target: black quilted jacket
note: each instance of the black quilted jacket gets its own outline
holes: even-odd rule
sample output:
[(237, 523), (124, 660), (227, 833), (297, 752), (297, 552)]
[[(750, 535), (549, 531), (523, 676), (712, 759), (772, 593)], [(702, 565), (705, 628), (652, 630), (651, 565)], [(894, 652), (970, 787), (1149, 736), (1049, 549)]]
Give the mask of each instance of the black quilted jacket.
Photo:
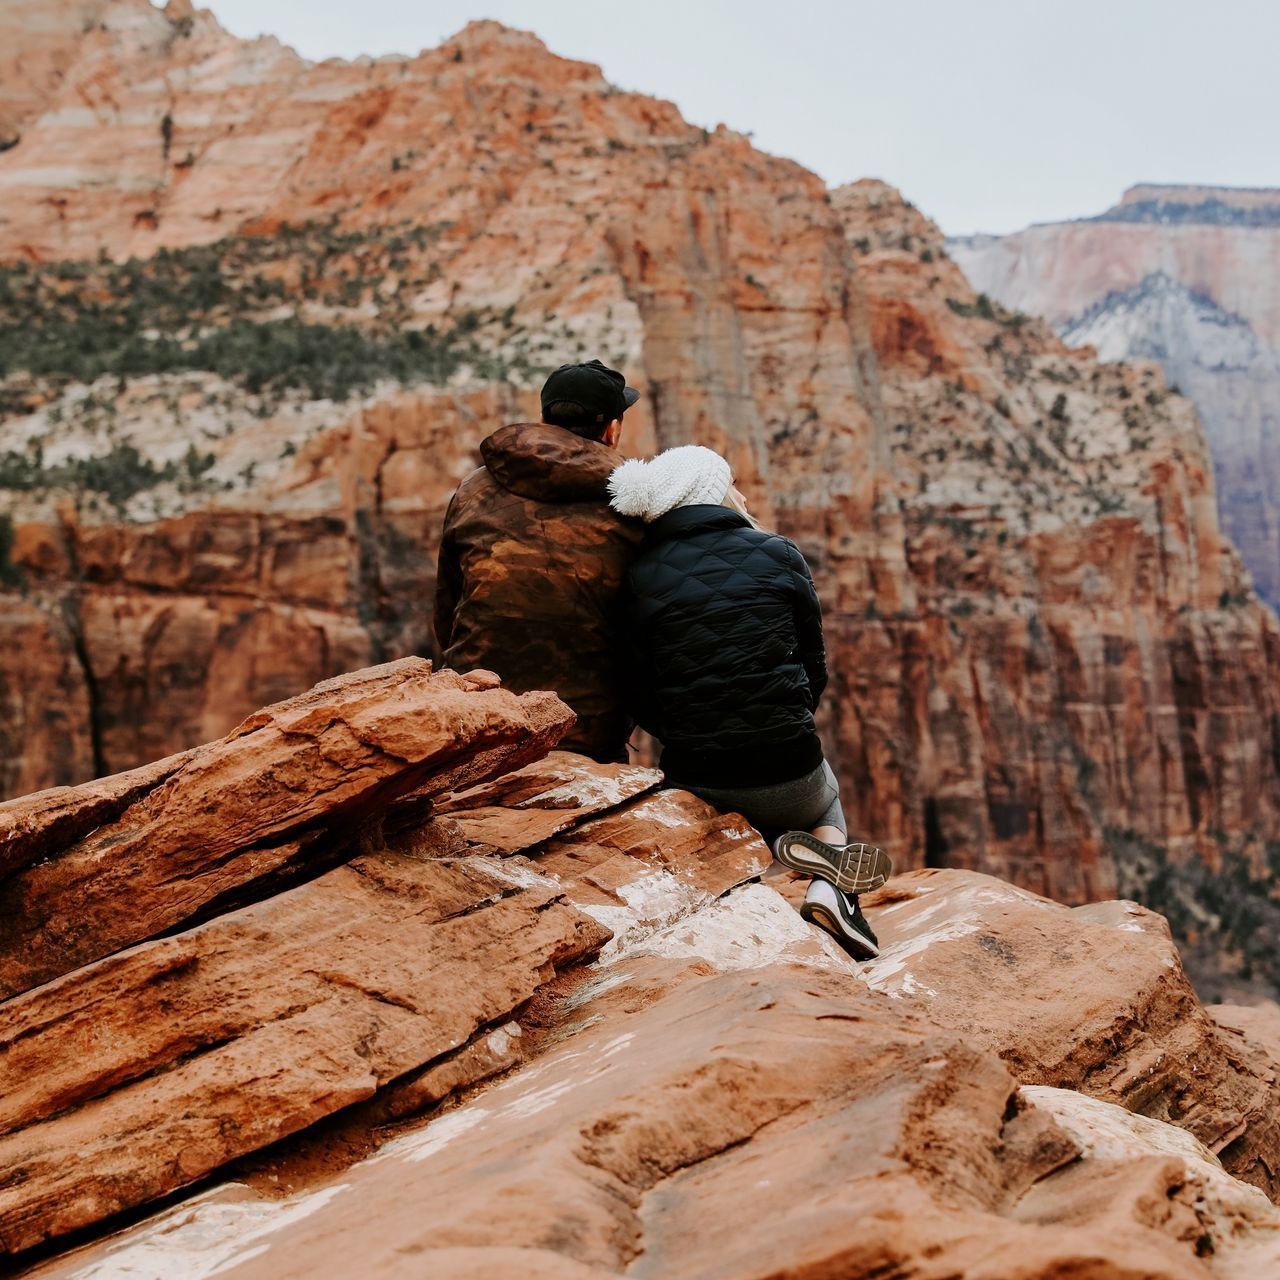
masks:
[(718, 505), (679, 507), (651, 524), (629, 574), (627, 645), (631, 709), (638, 723), (664, 743), (662, 766), (669, 781), (711, 788), (769, 785), (803, 776), (823, 761), (812, 715), (827, 679), (819, 602), (806, 562), (796, 546), (780, 535), (757, 530), (740, 514)]

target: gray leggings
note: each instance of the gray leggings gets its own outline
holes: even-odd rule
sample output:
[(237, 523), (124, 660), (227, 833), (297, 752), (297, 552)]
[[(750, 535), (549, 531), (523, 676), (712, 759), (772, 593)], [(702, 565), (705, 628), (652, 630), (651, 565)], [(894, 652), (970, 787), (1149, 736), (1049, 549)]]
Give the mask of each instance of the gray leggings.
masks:
[(810, 830), (821, 825), (834, 826), (847, 835), (847, 826), (841, 805), (836, 780), (826, 761), (802, 777), (778, 784), (741, 788), (711, 788), (684, 784), (683, 788), (698, 796), (719, 810), (739, 812), (764, 834), (789, 830)]

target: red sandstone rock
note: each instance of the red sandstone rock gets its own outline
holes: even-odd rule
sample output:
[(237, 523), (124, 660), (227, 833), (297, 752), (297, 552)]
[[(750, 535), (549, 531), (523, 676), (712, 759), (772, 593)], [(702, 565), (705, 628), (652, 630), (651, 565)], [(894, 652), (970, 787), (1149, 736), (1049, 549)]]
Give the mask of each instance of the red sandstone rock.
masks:
[(10, 875), (17, 869), (60, 852), (99, 827), (114, 821), (135, 801), (155, 789), (185, 765), (193, 753), (185, 752), (122, 774), (73, 787), (59, 787), (0, 804), (0, 874)]
[(1251, 1046), (1269, 1057), (1276, 1071), (1280, 1073), (1280, 1008), (1273, 1001), (1257, 1006), (1238, 1006), (1225, 1004), (1208, 1006), (1208, 1011), (1218, 1025), (1225, 1031), (1235, 1033), (1241, 1037)]
[(93, 701), (68, 625), (55, 608), (45, 609), (0, 589), (0, 634), (3, 638), (4, 656), (0, 666), (0, 796), (7, 797), (83, 781), (95, 775), (96, 765), (92, 731)]
[(94, 1277), (147, 1256), (163, 1265), (220, 1265), (228, 1275), (285, 1277), (355, 1269), (368, 1276), (402, 1275), (405, 1261), (449, 1275), (478, 1276), (506, 1264), (535, 1275), (715, 1277), (898, 1275), (921, 1279), (1026, 1280), (1066, 1274), (1184, 1280), (1216, 1274), (1196, 1257), (1196, 1242), (1213, 1221), (1184, 1162), (1155, 1148), (1119, 1160), (1093, 1156), (1077, 1171), (1071, 1162), (1081, 1148), (1038, 1109), (1016, 1104), (1014, 1085), (997, 1059), (845, 979), (792, 967), (707, 977), (670, 962), (647, 961), (591, 1002), (592, 1021), (536, 1064), (382, 1149), (378, 1156), (273, 1207), (220, 1192), (42, 1274)]
[[(982, 869), (1068, 902), (1107, 898), (1136, 879), (1132, 867), (1114, 865), (1120, 831), (1167, 848), (1173, 862), (1195, 847), (1210, 861), (1221, 855), (1219, 833), (1266, 833), (1280, 821), (1280, 793), (1258, 765), (1269, 750), (1280, 633), (1264, 609), (1221, 605), (1249, 596), (1240, 562), (1217, 528), (1211, 470), (1198, 421), (1186, 400), (1170, 395), (1154, 367), (1107, 365), (1065, 347), (1042, 323), (982, 302), (948, 256), (939, 230), (884, 184), (866, 180), (833, 193), (869, 307), (897, 481), (907, 523), (907, 561), (921, 618), (902, 621), (903, 642), (855, 670), (850, 710), (880, 751), (868, 758), (869, 832), (893, 831), (902, 812), (923, 814), (906, 841), (924, 847), (929, 863)], [(896, 693), (914, 691), (905, 709)]]
[(457, 795), (441, 797), (431, 808), (436, 817), (450, 816), (449, 826), (472, 852), (512, 854), (528, 850), (581, 823), (584, 819), (619, 805), (657, 787), (663, 779), (659, 770), (625, 765), (600, 764), (574, 753), (555, 751), (534, 764)]
[(608, 933), (562, 901), (553, 885), (515, 888), (471, 865), (465, 871), (385, 852), (361, 858), (313, 882), (169, 940), (148, 943), (0, 1006), (0, 1134), (0, 1161), (7, 1173), (0, 1195), (0, 1246), (15, 1252), (162, 1195), (364, 1097), (408, 1070), (450, 1052), (481, 1028), (503, 1021), (557, 968), (596, 950)]
[(55, 96), (67, 69), (82, 55), (89, 26), (97, 22), (105, 7), (101, 0), (73, 0), (69, 3), (46, 4), (41, 0), (9, 0), (0, 14), (0, 149), (16, 147), (28, 123), (38, 116)]
[[(45, 861), (18, 871), (0, 885), (5, 921), (0, 938), (0, 990), (11, 995), (180, 924), (266, 875), (319, 861), (370, 815), (377, 818), (398, 794), (451, 790), (543, 754), (571, 724), (571, 712), (551, 694), (515, 695), (449, 672), (434, 674), (424, 659), (406, 659), (319, 684), (308, 693), (254, 714), (224, 739), (194, 751), (163, 781), (90, 835), (61, 849), (45, 848)], [(103, 784), (92, 784), (85, 798), (93, 800)]]
[[(211, 1106), (198, 1069), (255, 1042), (252, 1028), (303, 1001), (336, 1037), (323, 1070), (341, 1070), (343, 1039), (373, 1016), (381, 1029), (350, 1102), (384, 1083), (402, 1046), (432, 1053), (431, 1064), (352, 1113), (352, 1123), (385, 1123), (504, 1070), (508, 1074), (358, 1163), (271, 1202), (225, 1186), (38, 1272), (90, 1280), (132, 1268), (274, 1277), (334, 1270), (398, 1276), (406, 1261), (466, 1277), (509, 1264), (534, 1275), (720, 1277), (897, 1274), (921, 1279), (1032, 1280), (1071, 1274), (1162, 1280), (1252, 1279), (1273, 1263), (1280, 1214), (1167, 1119), (1220, 1139), (1227, 1112), (1258, 1103), (1260, 1081), (1215, 1032), (1187, 987), (1160, 921), (1128, 903), (1068, 909), (968, 872), (911, 873), (867, 900), (885, 948), (880, 962), (854, 966), (763, 884), (715, 896), (751, 867), (752, 834), (679, 791), (634, 798), (518, 854), (456, 856), (427, 832), (466, 820), (461, 806), (395, 838), (405, 851), (377, 853), (270, 902), (93, 966), (3, 1006), (14, 1038), (2, 1068), (11, 1071), (0, 1154), (77, 1117), (100, 1141), (85, 1172), (31, 1158), (38, 1177), (13, 1191), (19, 1241), (74, 1218), (67, 1181), (80, 1177), (101, 1213), (127, 1170), (153, 1177), (148, 1133), (127, 1153), (110, 1140), (119, 1114), (167, 1109), (183, 1082)], [(567, 974), (509, 1021), (548, 947), (578, 954), (600, 943), (567, 901), (599, 902), (631, 904), (631, 920), (585, 972)], [(275, 1040), (253, 1059), (258, 1081), (275, 1061), (281, 1086), (254, 1113), (262, 1127), (314, 1087), (291, 1040)], [(639, 893), (658, 861), (702, 888), (673, 913), (645, 912)], [(506, 784), (517, 829), (555, 791), (534, 765)], [(1224, 1154), (1258, 1173), (1280, 1143), (1263, 1115)], [(550, 772), (579, 796), (617, 769), (558, 755)], [(498, 991), (480, 1016), (469, 1001), (492, 982)], [(1014, 1077), (1075, 1086), (1018, 1091)], [(97, 1037), (98, 1053), (64, 1051), (81, 1036)], [(498, 781), (469, 792), (480, 803), (502, 794)], [(224, 1148), (202, 1133), (192, 1159)], [(129, 1082), (145, 1062), (176, 1066)], [(150, 1016), (162, 1004), (180, 1010), (176, 1020)]]
[[(488, 673), (431, 675), (426, 662), (408, 661), (336, 680), (250, 718), (227, 739), (142, 776), (84, 787), (82, 801), (156, 788), (155, 795), (242, 765), (238, 789), (205, 789), (205, 829), (215, 815), (236, 831), (235, 809), (243, 806), (264, 833), (273, 830), (266, 780), (297, 772), (270, 733), (302, 752), (312, 724), (345, 731), (347, 754), (330, 749), (322, 758), (345, 766), (337, 786), (363, 793), (352, 736), (405, 762), (435, 763), (434, 783), (415, 789), (415, 802), (450, 786), (439, 816), (399, 838), (403, 848), (371, 853), (298, 888), (173, 937), (124, 951), (0, 1004), (0, 1162), (12, 1175), (0, 1192), (0, 1245), (14, 1253), (163, 1195), (236, 1158), (382, 1091), (376, 1103), (356, 1113), (368, 1124), (412, 1114), (521, 1061), (521, 1027), (510, 1018), (556, 970), (599, 950), (616, 926), (620, 944), (688, 915), (766, 866), (769, 855), (750, 828), (683, 793), (641, 794), (658, 780), (654, 771), (600, 764), (562, 752), (487, 785), (472, 785), (506, 758), (518, 763), (564, 725), (563, 707), (550, 696), (505, 694)], [(170, 793), (152, 814), (152, 848), (158, 844), (185, 811)], [(351, 802), (326, 791), (321, 763), (310, 761), (307, 796), (326, 795), (331, 824)], [(486, 837), (432, 843), (431, 829), (465, 830), (473, 818)], [(135, 931), (146, 904), (121, 912), (119, 890), (112, 902)], [(453, 734), (443, 767), (431, 735)], [(477, 847), (503, 851), (505, 860), (475, 854)], [(245, 764), (261, 782), (248, 793)]]
[(881, 958), (862, 967), (860, 976), (874, 989), (899, 1000), (998, 1054), (1022, 1083), (1072, 1089), (1185, 1128), (1218, 1155), (1227, 1170), (1276, 1198), (1280, 1191), (1280, 1081), (1259, 1055), (1248, 1056), (1220, 1031), (1195, 998), (1163, 919), (1130, 902), (1107, 902), (1069, 909), (995, 880), (954, 871), (910, 872), (868, 899), (868, 915), (881, 940)]
[(605, 954), (619, 956), (663, 926), (669, 926), (711, 903), (734, 886), (757, 876), (770, 866), (771, 856), (762, 839), (739, 814), (724, 815), (687, 792), (669, 790), (642, 797), (550, 841), (530, 858), (531, 868), (560, 882), (575, 905), (610, 929), (613, 935)]

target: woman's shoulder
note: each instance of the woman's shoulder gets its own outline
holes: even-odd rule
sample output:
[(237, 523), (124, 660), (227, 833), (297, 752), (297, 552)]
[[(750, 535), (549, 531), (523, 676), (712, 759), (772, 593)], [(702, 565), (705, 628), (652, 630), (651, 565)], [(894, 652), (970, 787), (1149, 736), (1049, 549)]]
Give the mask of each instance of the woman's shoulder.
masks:
[(767, 551), (777, 558), (786, 560), (791, 563), (804, 560), (803, 555), (796, 544), (784, 535), (776, 531), (751, 527), (741, 529), (742, 534), (754, 545)]

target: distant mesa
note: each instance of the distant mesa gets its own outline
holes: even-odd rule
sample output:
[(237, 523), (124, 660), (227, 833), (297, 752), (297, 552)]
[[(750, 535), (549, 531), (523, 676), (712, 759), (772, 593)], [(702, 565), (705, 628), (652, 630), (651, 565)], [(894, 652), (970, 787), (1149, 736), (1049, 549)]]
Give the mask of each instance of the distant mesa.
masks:
[(1092, 219), (1096, 221), (1127, 222), (1150, 222), (1166, 224), (1265, 227), (1280, 227), (1280, 188), (1234, 188), (1186, 185), (1138, 184), (1127, 189), (1119, 204)]

